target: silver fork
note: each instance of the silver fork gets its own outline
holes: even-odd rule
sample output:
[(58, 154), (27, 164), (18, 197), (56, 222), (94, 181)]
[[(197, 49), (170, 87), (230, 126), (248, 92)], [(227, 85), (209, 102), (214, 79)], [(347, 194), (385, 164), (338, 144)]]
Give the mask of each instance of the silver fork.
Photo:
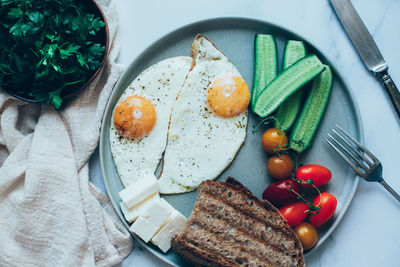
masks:
[[(400, 202), (400, 195), (393, 190), (384, 180), (382, 176), (383, 169), (382, 165), (378, 159), (368, 150), (352, 137), (344, 130), (340, 126), (336, 125), (336, 126), (347, 138), (343, 137), (339, 132), (334, 129), (332, 131), (342, 142), (338, 141), (333, 135), (329, 134), (328, 135), (333, 142), (326, 138), (325, 139), (332, 148), (348, 163), (357, 174), (365, 180), (369, 182), (378, 182), (388, 191)], [(368, 160), (365, 156), (365, 153), (369, 158)], [(351, 141), (355, 146), (348, 142)]]

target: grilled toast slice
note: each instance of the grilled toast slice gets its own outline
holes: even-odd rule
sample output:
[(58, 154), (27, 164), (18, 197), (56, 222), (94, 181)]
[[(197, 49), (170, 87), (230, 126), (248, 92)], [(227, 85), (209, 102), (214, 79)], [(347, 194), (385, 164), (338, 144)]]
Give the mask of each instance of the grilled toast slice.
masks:
[(229, 177), (225, 182), (216, 182), (209, 180), (202, 182), (198, 189), (198, 196), (193, 211), (182, 232), (174, 237), (171, 242), (174, 249), (186, 259), (199, 266), (305, 266), (303, 251), (300, 241), (294, 232), (276, 208), (266, 200), (259, 199), (235, 179)]

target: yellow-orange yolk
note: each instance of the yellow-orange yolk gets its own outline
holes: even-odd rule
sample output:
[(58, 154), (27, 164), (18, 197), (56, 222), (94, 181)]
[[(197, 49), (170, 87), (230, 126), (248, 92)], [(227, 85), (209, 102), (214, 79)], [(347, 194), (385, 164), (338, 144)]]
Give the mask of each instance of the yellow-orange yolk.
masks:
[(114, 123), (116, 128), (121, 136), (129, 138), (139, 138), (150, 132), (153, 128), (156, 122), (156, 111), (152, 103), (146, 99), (142, 97), (138, 96), (130, 96), (125, 100), (121, 101), (116, 107), (114, 111)]
[(250, 99), (250, 94), (249, 89), (245, 81), (241, 77), (235, 76), (228, 76), (222, 78), (215, 81), (209, 89), (207, 99), (210, 106), (214, 113), (218, 116), (226, 118), (230, 118), (236, 116), (246, 110), (248, 106)]

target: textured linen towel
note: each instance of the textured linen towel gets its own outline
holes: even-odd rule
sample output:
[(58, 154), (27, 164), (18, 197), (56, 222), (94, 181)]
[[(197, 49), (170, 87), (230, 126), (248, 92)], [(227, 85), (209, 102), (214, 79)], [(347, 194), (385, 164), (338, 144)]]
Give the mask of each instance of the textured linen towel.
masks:
[(27, 104), (11, 97), (0, 89), (0, 266), (109, 266), (119, 263), (132, 250), (132, 238), (114, 213), (108, 198), (88, 181), (88, 159), (97, 146), (101, 122), (106, 103), (114, 85), (122, 72), (122, 67), (115, 62), (118, 52), (116, 41), (117, 15), (115, 7), (110, 0), (98, 0), (108, 20), (111, 44), (109, 57), (102, 71), (89, 87), (68, 103), (62, 111), (56, 111), (53, 107), (39, 104)]

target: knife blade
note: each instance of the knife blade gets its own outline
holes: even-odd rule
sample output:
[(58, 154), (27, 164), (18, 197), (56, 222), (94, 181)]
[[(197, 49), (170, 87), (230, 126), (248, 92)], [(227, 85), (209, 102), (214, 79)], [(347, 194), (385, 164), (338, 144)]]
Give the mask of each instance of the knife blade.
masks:
[(364, 63), (369, 70), (373, 72), (383, 85), (387, 92), (398, 117), (400, 120), (400, 94), (395, 84), (388, 73), (388, 66), (375, 42), (371, 36), (368, 30), (355, 9), (350, 0), (330, 0), (334, 10), (339, 19)]

